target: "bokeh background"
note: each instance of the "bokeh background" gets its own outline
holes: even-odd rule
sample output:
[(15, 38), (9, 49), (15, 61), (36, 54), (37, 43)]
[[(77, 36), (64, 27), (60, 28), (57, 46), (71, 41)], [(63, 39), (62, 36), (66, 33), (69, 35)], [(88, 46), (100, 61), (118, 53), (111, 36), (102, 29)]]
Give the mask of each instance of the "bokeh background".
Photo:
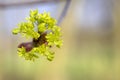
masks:
[[(120, 80), (120, 25), (120, 0), (0, 0), (0, 80)], [(29, 10), (32, 9), (38, 9), (40, 13), (44, 11), (52, 13), (51, 14), (51, 16), (58, 20), (59, 24), (59, 25), (62, 29), (63, 36), (62, 37), (64, 41), (63, 45), (61, 49), (55, 49), (56, 54), (55, 55), (55, 59), (51, 62), (47, 61), (44, 57), (42, 57), (34, 62), (24, 60), (24, 59), (18, 56), (17, 51), (17, 46), (22, 42), (30, 41), (32, 40), (27, 40), (23, 38), (19, 35), (16, 36), (12, 35), (11, 30), (16, 27), (18, 23), (23, 21), (26, 19), (23, 19), (29, 15)]]

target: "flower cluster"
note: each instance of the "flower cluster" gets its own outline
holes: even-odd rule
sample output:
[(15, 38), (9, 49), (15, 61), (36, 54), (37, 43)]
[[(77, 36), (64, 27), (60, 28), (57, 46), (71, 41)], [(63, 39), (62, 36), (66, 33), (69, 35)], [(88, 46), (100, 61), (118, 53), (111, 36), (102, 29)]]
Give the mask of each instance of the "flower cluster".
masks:
[(54, 46), (58, 47), (59, 48), (61, 47), (62, 43), (61, 36), (60, 27), (56, 25), (57, 23), (57, 21), (53, 18), (49, 15), (51, 14), (45, 12), (40, 14), (39, 12), (38, 14), (38, 10), (31, 10), (29, 15), (30, 16), (25, 19), (28, 21), (20, 23), (19, 23), (17, 28), (13, 29), (12, 33), (15, 34), (15, 35), (19, 33), (24, 37), (28, 38), (32, 38), (34, 40), (31, 42), (27, 43), (23, 43), (18, 46), (18, 54), (23, 57), (27, 60), (32, 60), (34, 61), (37, 57), (38, 59), (40, 55), (46, 56), (46, 58), (50, 61), (52, 61), (54, 57), (54, 52), (50, 49)]

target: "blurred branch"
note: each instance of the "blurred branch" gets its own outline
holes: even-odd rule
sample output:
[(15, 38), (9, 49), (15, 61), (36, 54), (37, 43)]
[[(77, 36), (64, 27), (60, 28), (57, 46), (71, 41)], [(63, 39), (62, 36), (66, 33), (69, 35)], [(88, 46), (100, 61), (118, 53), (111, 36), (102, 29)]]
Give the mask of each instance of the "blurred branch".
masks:
[(60, 16), (58, 21), (58, 25), (60, 25), (60, 24), (65, 16), (66, 16), (68, 10), (71, 2), (71, 0), (66, 0), (66, 3), (64, 8)]
[(55, 2), (59, 2), (63, 0), (44, 0), (38, 1), (40, 0), (36, 1), (28, 2), (24, 2), (12, 3), (0, 3), (0, 7), (1, 9), (13, 7), (20, 7), (29, 6), (42, 3), (46, 3)]

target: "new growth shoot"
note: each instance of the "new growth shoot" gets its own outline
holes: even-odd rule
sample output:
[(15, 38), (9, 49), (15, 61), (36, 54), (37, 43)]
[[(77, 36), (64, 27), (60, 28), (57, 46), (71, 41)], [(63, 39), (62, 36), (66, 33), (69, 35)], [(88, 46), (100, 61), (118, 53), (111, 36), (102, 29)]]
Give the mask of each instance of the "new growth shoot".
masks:
[(19, 34), (18, 33), (22, 35), (23, 37), (32, 39), (32, 42), (21, 43), (18, 47), (18, 52), (19, 56), (24, 57), (26, 61), (27, 60), (31, 60), (34, 61), (35, 59), (40, 57), (40, 55), (44, 56), (50, 61), (52, 61), (54, 57), (54, 53), (56, 53), (50, 49), (54, 46), (55, 46), (59, 48), (61, 47), (63, 41), (61, 39), (61, 29), (58, 25), (57, 27), (57, 21), (53, 18), (51, 17), (49, 13), (43, 12), (45, 13), (38, 13), (38, 10), (30, 10), (30, 12), (29, 17), (26, 18), (26, 22), (23, 22), (19, 23), (17, 28), (13, 29), (12, 33), (15, 35)]

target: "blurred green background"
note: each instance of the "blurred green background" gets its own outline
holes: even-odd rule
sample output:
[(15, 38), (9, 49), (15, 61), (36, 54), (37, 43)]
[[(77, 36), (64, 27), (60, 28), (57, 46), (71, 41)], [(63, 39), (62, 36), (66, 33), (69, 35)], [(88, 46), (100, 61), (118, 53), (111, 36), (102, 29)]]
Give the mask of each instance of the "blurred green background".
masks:
[[(119, 37), (120, 31), (120, 2), (119, 0), (26, 0), (0, 0), (0, 80), (120, 80), (120, 35)], [(22, 42), (30, 41), (23, 38), (19, 35), (16, 36), (12, 35), (11, 30), (16, 27), (17, 27), (18, 22), (24, 21), (25, 19), (24, 18), (29, 15), (29, 10), (31, 9), (38, 9), (40, 13), (41, 12), (45, 11), (51, 13), (52, 17), (56, 18), (59, 21), (61, 18), (61, 23), (59, 23), (62, 29), (64, 44), (61, 49), (55, 49), (56, 53), (55, 55), (55, 59), (51, 62), (47, 61), (44, 57), (42, 57), (34, 62), (24, 60), (24, 59), (18, 56), (17, 51), (17, 46)], [(66, 4), (67, 6), (67, 1), (70, 3), (68, 9), (65, 9)], [(64, 14), (64, 9), (66, 10)]]

